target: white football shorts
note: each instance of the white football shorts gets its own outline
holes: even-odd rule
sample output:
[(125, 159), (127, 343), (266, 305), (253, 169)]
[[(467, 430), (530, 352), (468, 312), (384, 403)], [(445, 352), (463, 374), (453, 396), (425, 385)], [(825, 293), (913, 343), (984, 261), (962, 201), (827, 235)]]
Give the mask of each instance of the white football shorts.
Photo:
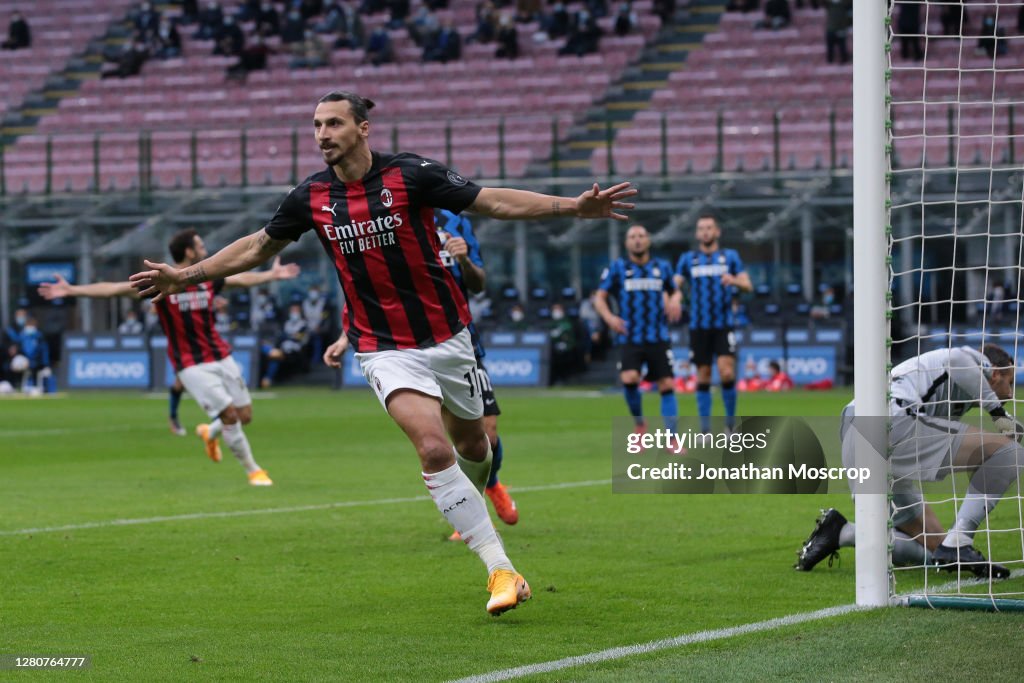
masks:
[(204, 363), (188, 367), (179, 372), (178, 376), (186, 389), (212, 419), (216, 417), (229, 406), (240, 408), (250, 405), (252, 400), (240, 369), (231, 355), (221, 360)]
[(479, 373), (468, 327), (439, 345), (424, 349), (390, 350), (355, 354), (364, 377), (386, 410), (388, 396), (398, 389), (411, 389), (440, 399), (444, 407), (457, 417), (469, 420), (483, 417), (482, 389), (484, 385)]
[[(890, 450), (889, 460), (892, 479), (891, 490), (891, 510), (893, 526), (898, 527), (923, 515), (923, 497), (920, 482), (930, 482), (941, 481), (954, 471), (952, 462), (962, 443), (968, 425), (960, 421), (920, 415), (909, 415), (891, 406), (890, 427), (888, 442)], [(845, 433), (853, 418), (853, 410), (848, 406), (843, 412), (842, 445), (842, 459), (845, 467), (855, 467), (854, 439), (845, 439)]]

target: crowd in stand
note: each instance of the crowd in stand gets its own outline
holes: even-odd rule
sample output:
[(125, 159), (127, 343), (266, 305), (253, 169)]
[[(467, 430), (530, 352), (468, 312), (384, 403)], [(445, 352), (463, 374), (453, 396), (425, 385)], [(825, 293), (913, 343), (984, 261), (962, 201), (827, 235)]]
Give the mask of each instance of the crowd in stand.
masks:
[(7, 50), (14, 50), (23, 49), (31, 47), (32, 39), (30, 26), (20, 11), (14, 11), (8, 26), (8, 35), (7, 39), (0, 43), (0, 48)]
[[(992, 58), (1008, 54), (1009, 48), (1005, 27), (1000, 25), (994, 12), (986, 11), (977, 27), (973, 27), (971, 15), (960, 0), (942, 3), (938, 9), (943, 37), (977, 36), (976, 52)], [(825, 38), (827, 62), (847, 63), (850, 58), (846, 37), (852, 25), (853, 0), (794, 0), (796, 9), (802, 9), (806, 5), (813, 9), (825, 9)], [(894, 33), (898, 37), (902, 59), (924, 60), (921, 2), (917, 0), (898, 0), (896, 4)], [(726, 10), (742, 12), (762, 12), (762, 16), (754, 22), (754, 28), (778, 30), (789, 26), (792, 20), (791, 0), (729, 0)], [(1024, 5), (1017, 10), (1016, 29), (1018, 34), (1024, 35)], [(988, 11), (994, 7), (984, 7)]]
[[(365, 63), (376, 65), (398, 61), (392, 32), (404, 30), (421, 51), (421, 61), (445, 63), (462, 59), (463, 44), (494, 44), (496, 59), (516, 59), (522, 54), (519, 27), (526, 24), (539, 28), (530, 38), (536, 42), (563, 41), (558, 54), (583, 56), (597, 52), (604, 31), (597, 21), (610, 15), (608, 0), (583, 0), (573, 12), (560, 0), (547, 7), (541, 0), (482, 0), (476, 5), (474, 30), (464, 37), (450, 19), (440, 17), (438, 11), (447, 9), (449, 0), (427, 0), (414, 11), (409, 0), (342, 0), (290, 0), (285, 2), (266, 0), (246, 0), (233, 7), (214, 0), (201, 4), (195, 0), (177, 0), (177, 11), (167, 17), (148, 0), (143, 0), (128, 15), (132, 36), (120, 46), (103, 52), (107, 63), (101, 76), (123, 78), (137, 75), (149, 59), (168, 59), (183, 56), (182, 31), (191, 26), (191, 39), (213, 42), (212, 53), (238, 59), (227, 70), (227, 78), (242, 80), (252, 71), (266, 69), (271, 54), (290, 54), (289, 67), (293, 69), (322, 67), (330, 64), (332, 51), (340, 49), (363, 49)], [(614, 10), (611, 32), (620, 37), (635, 32), (640, 22), (630, 0), (624, 0)], [(15, 12), (4, 48), (15, 49), (30, 44), (29, 28), (23, 17)], [(656, 0), (654, 10), (665, 22), (673, 21), (676, 0)], [(367, 33), (364, 17), (386, 13), (387, 20)]]

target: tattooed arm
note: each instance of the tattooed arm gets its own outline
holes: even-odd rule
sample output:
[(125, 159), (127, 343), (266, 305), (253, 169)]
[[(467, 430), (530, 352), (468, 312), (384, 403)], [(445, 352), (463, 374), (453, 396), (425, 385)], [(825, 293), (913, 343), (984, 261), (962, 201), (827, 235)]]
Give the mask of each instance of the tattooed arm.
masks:
[(468, 210), (497, 219), (538, 219), (562, 217), (591, 218), (610, 218), (627, 221), (627, 216), (617, 212), (618, 209), (633, 209), (635, 204), (621, 201), (638, 193), (628, 182), (618, 184), (601, 191), (597, 183), (576, 198), (559, 197), (526, 191), (504, 188), (483, 188)]
[(262, 230), (237, 240), (212, 256), (194, 265), (180, 269), (159, 262), (143, 261), (148, 270), (134, 274), (129, 279), (142, 297), (154, 297), (155, 302), (166, 295), (179, 292), (189, 285), (230, 276), (247, 271), (263, 263), (284, 249), (291, 241), (274, 239)]

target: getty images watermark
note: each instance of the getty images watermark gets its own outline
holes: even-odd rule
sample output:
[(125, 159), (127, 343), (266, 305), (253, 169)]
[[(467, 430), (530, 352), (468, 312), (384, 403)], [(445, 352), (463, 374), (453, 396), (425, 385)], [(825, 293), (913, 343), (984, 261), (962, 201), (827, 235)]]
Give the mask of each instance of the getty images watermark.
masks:
[(740, 419), (734, 429), (729, 429), (721, 418), (713, 420), (710, 431), (702, 431), (697, 418), (681, 418), (673, 430), (651, 423), (646, 431), (637, 431), (632, 418), (616, 418), (613, 425), (613, 491), (617, 493), (780, 493), (885, 492), (887, 488), (887, 470), (883, 457), (868, 458), (854, 466), (852, 460), (844, 466), (840, 438), (840, 421), (838, 417), (752, 417)]

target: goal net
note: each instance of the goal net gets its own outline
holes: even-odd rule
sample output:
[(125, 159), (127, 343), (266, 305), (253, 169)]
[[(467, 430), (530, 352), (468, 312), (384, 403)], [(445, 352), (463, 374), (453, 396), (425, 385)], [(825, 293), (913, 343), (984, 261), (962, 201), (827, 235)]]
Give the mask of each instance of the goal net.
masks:
[[(949, 0), (889, 1), (886, 28), (887, 229), (889, 280), (888, 292), (890, 367), (932, 350), (998, 344), (1012, 357), (1017, 382), (1024, 380), (1024, 345), (1022, 341), (1021, 265), (1024, 260), (1024, 214), (1022, 210), (1024, 141), (1024, 0), (953, 1)], [(971, 570), (939, 571), (930, 557), (904, 565), (889, 561), (890, 598), (901, 604), (1009, 609), (1024, 609), (1024, 510), (1021, 480), (1004, 474), (1008, 487), (987, 487), (988, 503), (999, 502), (985, 514), (973, 539), (973, 547), (1011, 572), (1008, 579), (979, 578)], [(925, 499), (943, 530), (949, 530), (980, 483), (970, 471), (945, 465), (937, 482), (921, 484)], [(948, 378), (919, 409), (933, 416), (959, 416), (963, 399)], [(890, 559), (902, 559), (895, 546), (903, 540), (897, 523), (909, 516), (896, 474), (896, 492), (890, 487)], [(974, 409), (960, 419), (969, 425), (991, 433), (997, 431), (987, 411)], [(927, 438), (913, 436), (922, 469), (929, 468)], [(1024, 417), (1024, 392), (1005, 402), (1006, 412)], [(946, 537), (937, 532), (927, 538), (932, 544)]]

